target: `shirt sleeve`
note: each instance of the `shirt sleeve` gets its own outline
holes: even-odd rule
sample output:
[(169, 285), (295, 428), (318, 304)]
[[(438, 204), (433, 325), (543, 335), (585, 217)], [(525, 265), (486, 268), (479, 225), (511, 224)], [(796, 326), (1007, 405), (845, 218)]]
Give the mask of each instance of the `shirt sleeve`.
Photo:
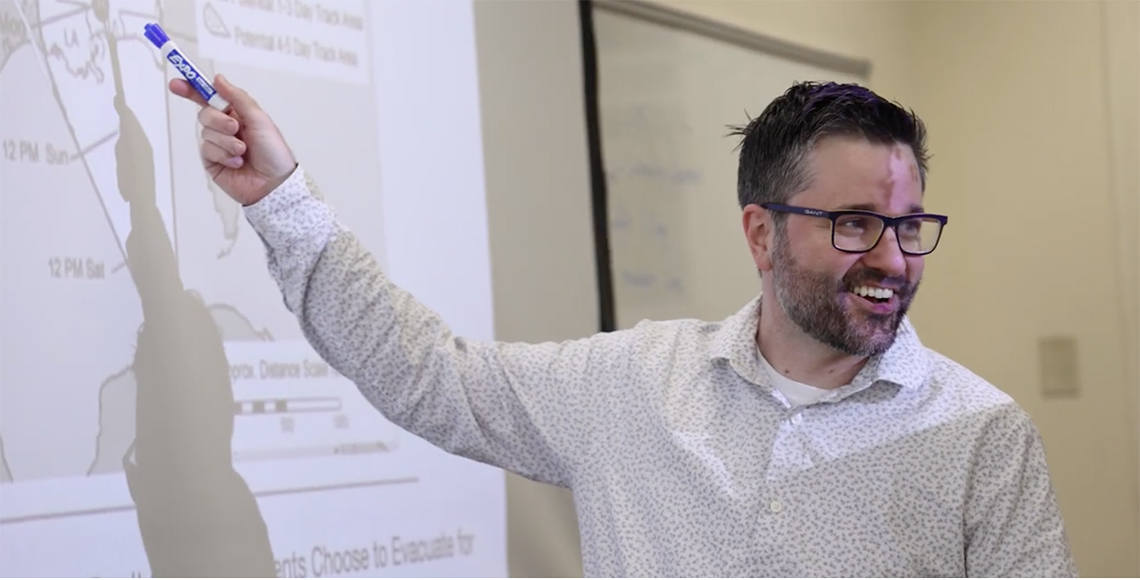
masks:
[(331, 365), (355, 383), (370, 402), (394, 423), (447, 451), (515, 472), (532, 479), (569, 487), (575, 461), (591, 438), (592, 424), (587, 410), (598, 406), (596, 389), (591, 389), (588, 377), (623, 372), (624, 333), (599, 334), (592, 337), (559, 343), (525, 344), (470, 341), (452, 334), (441, 318), (387, 279), (374, 258), (348, 229), (340, 225), (300, 166), (280, 187), (258, 202), (245, 208), (246, 217), (266, 246), (269, 270), (281, 289), (286, 307), (295, 314), (309, 343)]
[(1041, 438), (1028, 415), (1014, 404), (1002, 406), (986, 427), (975, 454), (972, 475), (967, 491), (966, 530), (966, 569), (968, 577), (1075, 577), (1077, 573), (1052, 485)]

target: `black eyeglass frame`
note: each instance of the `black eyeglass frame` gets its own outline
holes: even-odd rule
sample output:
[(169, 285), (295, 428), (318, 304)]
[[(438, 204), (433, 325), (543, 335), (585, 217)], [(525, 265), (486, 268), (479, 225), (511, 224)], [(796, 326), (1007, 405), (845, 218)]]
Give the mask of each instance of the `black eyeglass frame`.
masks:
[[(813, 208), (765, 202), (759, 205), (770, 211), (802, 215), (827, 219), (831, 220), (831, 243), (836, 250), (846, 253), (866, 253), (871, 251), (877, 246), (886, 230), (890, 228), (895, 230), (896, 241), (901, 252), (906, 255), (917, 256), (928, 255), (934, 251), (940, 241), (942, 233), (948, 221), (948, 216), (940, 214), (926, 213), (918, 213), (892, 217), (865, 210), (848, 210), (830, 211)], [(882, 221), (883, 226), (874, 242), (866, 250), (851, 250), (840, 248), (835, 242), (835, 232), (837, 220), (843, 217), (852, 215), (872, 217)], [(930, 249), (925, 251), (910, 251), (902, 247), (902, 242), (897, 229), (898, 224), (912, 219), (934, 219), (940, 223), (938, 235)]]

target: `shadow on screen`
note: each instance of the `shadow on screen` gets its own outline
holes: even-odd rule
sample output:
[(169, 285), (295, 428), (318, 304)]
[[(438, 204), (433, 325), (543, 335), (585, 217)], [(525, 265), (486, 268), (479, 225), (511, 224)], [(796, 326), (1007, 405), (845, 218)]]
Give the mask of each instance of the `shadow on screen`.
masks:
[(131, 232), (126, 241), (127, 263), (141, 302), (143, 317), (132, 368), (137, 386), (134, 441), (122, 459), (151, 573), (155, 576), (243, 576), (272, 577), (276, 575), (267, 529), (252, 491), (233, 467), (231, 445), (234, 426), (234, 404), (229, 368), (220, 331), (200, 296), (183, 286), (172, 244), (156, 202), (153, 149), (139, 122), (124, 100), (116, 41), (108, 34), (116, 89), (115, 108), (121, 122), (115, 148), (120, 193), (130, 206)]

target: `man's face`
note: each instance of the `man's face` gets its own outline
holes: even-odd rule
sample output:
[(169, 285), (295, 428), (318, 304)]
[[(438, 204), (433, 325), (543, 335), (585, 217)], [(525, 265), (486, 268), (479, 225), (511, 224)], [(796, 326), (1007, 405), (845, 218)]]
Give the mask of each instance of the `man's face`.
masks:
[[(777, 300), (789, 319), (807, 334), (836, 349), (852, 355), (871, 356), (884, 352), (891, 344), (921, 280), (925, 258), (901, 253), (894, 230), (888, 227), (873, 250), (860, 254), (843, 253), (832, 246), (830, 219), (786, 214), (784, 232), (775, 231), (771, 252), (771, 276)], [(922, 212), (922, 187), (917, 164), (909, 145), (878, 145), (859, 138), (832, 137), (821, 140), (806, 161), (811, 183), (807, 189), (793, 196), (787, 204), (826, 210), (863, 209), (890, 216)], [(886, 300), (860, 296), (860, 287), (891, 290), (893, 294)]]

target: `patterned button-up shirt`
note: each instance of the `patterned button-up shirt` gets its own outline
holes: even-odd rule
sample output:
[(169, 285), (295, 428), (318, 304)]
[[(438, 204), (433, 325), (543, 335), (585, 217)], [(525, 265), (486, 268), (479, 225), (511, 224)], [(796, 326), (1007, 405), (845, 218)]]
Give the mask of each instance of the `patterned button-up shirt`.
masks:
[(1076, 574), (1050, 480), (1042, 442), (1030, 418), (1011, 398), (961, 366), (922, 345), (909, 321), (904, 321), (890, 350), (869, 360), (851, 383), (810, 406), (790, 407), (759, 362), (754, 337), (760, 312), (757, 298), (723, 321), (644, 322), (631, 329), (558, 343), (530, 344), (470, 341), (452, 334), (439, 317), (390, 282), (352, 233), (338, 223), (300, 167), (283, 185), (245, 212), (267, 247), (269, 268), (312, 346), (347, 377), (392, 421), (447, 451), (572, 489), (579, 521), (584, 570), (590, 576), (1065, 576)]

